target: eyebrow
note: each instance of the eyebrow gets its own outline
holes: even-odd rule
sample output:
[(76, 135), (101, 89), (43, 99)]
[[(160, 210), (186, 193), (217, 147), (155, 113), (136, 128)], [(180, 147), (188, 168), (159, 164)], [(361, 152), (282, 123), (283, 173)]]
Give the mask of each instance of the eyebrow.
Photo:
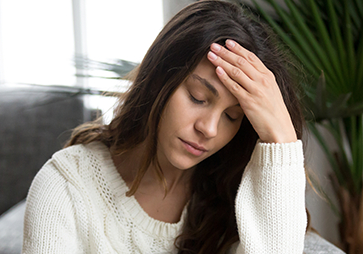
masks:
[(219, 97), (219, 94), (216, 88), (207, 80), (203, 78), (196, 74), (192, 74), (191, 76), (195, 79), (196, 79), (202, 83), (214, 96)]

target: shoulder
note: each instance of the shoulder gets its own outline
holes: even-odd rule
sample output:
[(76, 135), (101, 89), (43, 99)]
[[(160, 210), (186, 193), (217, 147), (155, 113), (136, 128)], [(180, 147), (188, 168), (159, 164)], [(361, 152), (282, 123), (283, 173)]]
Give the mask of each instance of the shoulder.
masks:
[(111, 164), (109, 150), (107, 146), (100, 142), (93, 142), (89, 144), (80, 144), (68, 147), (61, 150), (55, 153), (51, 158), (43, 167), (39, 173), (45, 170), (45, 168), (51, 167), (55, 170), (67, 180), (73, 182), (78, 182), (84, 179), (88, 179), (92, 177), (93, 171), (100, 167), (106, 162)]
[(85, 144), (79, 144), (68, 147), (61, 150), (55, 153), (52, 157), (52, 159), (59, 159), (78, 160), (84, 156), (88, 156), (92, 155), (97, 157), (101, 157), (106, 153), (108, 152), (108, 149), (103, 143), (99, 142), (91, 142), (93, 143)]
[(80, 144), (71, 146), (63, 149), (57, 152), (52, 156), (51, 160), (62, 164), (66, 164), (70, 166), (74, 166), (79, 167), (80, 163), (88, 161), (90, 162), (98, 160), (102, 160), (106, 157), (109, 157), (109, 151), (107, 147), (103, 143), (99, 142), (93, 142), (88, 144)]

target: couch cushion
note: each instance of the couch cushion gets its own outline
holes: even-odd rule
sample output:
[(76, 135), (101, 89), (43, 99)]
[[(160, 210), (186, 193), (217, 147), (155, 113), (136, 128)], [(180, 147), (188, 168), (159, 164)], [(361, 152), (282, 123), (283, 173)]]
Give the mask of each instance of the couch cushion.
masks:
[(21, 253), (23, 234), (23, 226), (25, 207), (25, 200), (24, 200), (14, 206), (9, 210), (0, 216), (0, 254), (17, 254)]

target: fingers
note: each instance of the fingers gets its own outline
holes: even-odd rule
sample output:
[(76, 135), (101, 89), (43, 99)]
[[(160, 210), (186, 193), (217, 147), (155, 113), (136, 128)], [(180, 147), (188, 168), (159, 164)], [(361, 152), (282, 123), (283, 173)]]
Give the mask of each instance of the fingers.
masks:
[(216, 69), (216, 72), (219, 78), (222, 82), (227, 88), (237, 99), (241, 99), (242, 102), (244, 102), (245, 96), (248, 96), (248, 94), (244, 88), (238, 83), (231, 79), (227, 73), (226, 73), (222, 67), (218, 66)]
[(248, 92), (252, 88), (251, 83), (245, 78), (248, 77), (252, 81), (260, 83), (264, 83), (264, 79), (270, 79), (275, 77), (272, 73), (255, 54), (249, 51), (241, 46), (237, 43), (231, 40), (227, 40), (226, 43), (227, 49), (214, 42), (211, 46), (211, 52), (208, 53), (208, 58), (215, 66), (219, 66), (223, 68), (230, 77), (243, 86)]
[(229, 87), (230, 86), (234, 84), (237, 84), (238, 86), (242, 85), (245, 90), (249, 91), (254, 88), (252, 88), (252, 81), (250, 77), (245, 73), (247, 72), (242, 71), (240, 67), (237, 67), (219, 57), (212, 52), (208, 52), (208, 58), (217, 68), (216, 70), (219, 77), (222, 82)]
[[(247, 54), (244, 55), (242, 54), (231, 52), (232, 51), (226, 49), (218, 44), (215, 43), (211, 45), (211, 49), (212, 51), (215, 55), (220, 57), (220, 59), (216, 59), (215, 63), (219, 65), (223, 68), (229, 73), (231, 73), (233, 77), (235, 71), (237, 75), (240, 70), (241, 70), (252, 80), (256, 80), (258, 74), (256, 68), (246, 59), (245, 55), (247, 56)], [(238, 47), (234, 47), (235, 49)]]
[(246, 116), (259, 136), (262, 141), (275, 143), (288, 142), (296, 139), (296, 133), (289, 113), (285, 104), (280, 90), (274, 75), (263, 63), (256, 55), (241, 46), (237, 43), (231, 40), (226, 40), (226, 48), (214, 43), (213, 43), (207, 56), (210, 61), (216, 68), (216, 73), (221, 81), (226, 87), (238, 100)]
[(226, 50), (224, 47), (225, 54), (232, 52), (242, 57), (248, 61), (255, 69), (262, 73), (269, 73), (269, 71), (263, 63), (255, 54), (244, 48), (233, 40), (226, 40), (226, 45), (229, 50)]

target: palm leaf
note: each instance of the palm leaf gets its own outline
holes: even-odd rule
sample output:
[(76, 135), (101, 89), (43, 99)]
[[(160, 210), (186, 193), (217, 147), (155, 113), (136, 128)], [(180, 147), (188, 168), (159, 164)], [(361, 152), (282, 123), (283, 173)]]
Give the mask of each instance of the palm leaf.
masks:
[[(252, 0), (254, 3), (257, 9), (261, 14), (267, 21), (275, 30), (277, 33), (282, 39), (290, 48), (305, 65), (309, 72), (310, 72), (315, 74), (320, 73), (316, 70), (320, 68), (319, 67), (315, 61), (314, 63), (314, 54), (310, 54), (309, 56), (304, 55), (306, 54), (301, 53), (301, 48), (296, 42), (292, 40), (280, 26), (257, 4), (255, 0)], [(308, 48), (308, 45), (304, 45), (305, 48)], [(313, 58), (311, 61), (311, 57)]]
[(355, 82), (351, 79), (355, 77), (355, 70), (356, 66), (355, 61), (355, 52), (353, 38), (352, 30), (351, 17), (349, 10), (349, 5), (348, 1), (344, 1), (344, 11), (345, 9), (344, 16), (344, 21), (345, 29), (342, 31), (345, 31), (345, 38), (346, 38), (345, 42), (345, 46), (347, 49), (348, 63), (348, 67), (350, 71), (349, 75), (347, 82), (341, 83), (344, 84), (352, 84)]
[[(309, 0), (314, 20), (317, 26), (317, 30), (318, 34), (323, 42), (323, 45), (326, 51), (326, 57), (332, 61), (333, 68), (335, 72), (336, 72), (338, 76), (340, 81), (344, 80), (342, 72), (339, 71), (340, 67), (339, 64), (338, 55), (337, 55), (335, 50), (333, 47), (330, 36), (329, 37), (328, 31), (320, 15), (319, 9), (314, 0)], [(307, 29), (310, 31), (308, 27)]]
[[(136, 68), (138, 64), (130, 61), (119, 59), (114, 60), (112, 63), (108, 62), (93, 60), (83, 56), (78, 56), (74, 58), (76, 68), (80, 69), (91, 70), (98, 70), (107, 71), (111, 73), (116, 74), (119, 78), (123, 78), (135, 68)], [(88, 75), (85, 77), (98, 77), (100, 76)], [(111, 78), (109, 77), (103, 76), (100, 78)]]
[[(332, 2), (332, 0), (327, 0), (328, 18), (329, 16), (330, 24), (330, 32), (332, 35), (332, 41), (335, 46), (337, 49), (338, 54), (341, 61), (345, 63), (346, 61), (346, 53), (341, 34), (341, 29), (340, 31), (339, 24), (337, 14)], [(349, 75), (349, 70), (347, 64), (341, 64), (342, 69), (345, 77)]]

